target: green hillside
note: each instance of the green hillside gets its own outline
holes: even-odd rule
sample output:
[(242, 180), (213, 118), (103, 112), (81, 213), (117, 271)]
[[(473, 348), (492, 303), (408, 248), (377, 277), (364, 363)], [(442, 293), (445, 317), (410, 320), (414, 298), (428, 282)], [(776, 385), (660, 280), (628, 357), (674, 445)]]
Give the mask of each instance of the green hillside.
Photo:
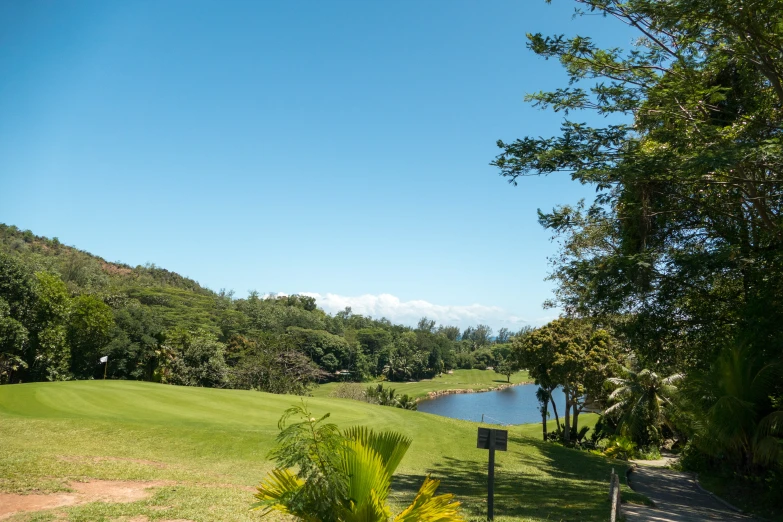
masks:
[[(96, 503), (38, 514), (28, 519), (18, 515), (14, 520), (55, 520), (57, 511), (67, 512), (70, 521), (114, 519), (145, 514), (150, 520), (183, 519), (198, 521), (258, 519), (246, 511), (252, 497), (248, 487), (257, 483), (271, 466), (265, 457), (277, 432), (276, 422), (285, 408), (299, 401), (299, 397), (248, 391), (184, 387), (129, 381), (79, 381), (0, 386), (0, 491), (24, 493), (66, 491), (68, 481), (89, 479), (164, 480), (172, 482), (155, 490), (153, 498), (129, 504)], [(610, 468), (619, 464), (579, 451), (539, 442), (540, 425), (511, 427), (509, 451), (498, 453), (496, 508), (499, 520), (604, 520), (608, 512), (607, 491)], [(340, 426), (363, 424), (378, 429), (396, 429), (412, 437), (414, 441), (397, 474), (394, 491), (398, 502), (410, 497), (427, 472), (443, 480), (442, 489), (456, 494), (470, 517), (479, 520), (484, 509), (486, 452), (475, 448), (476, 424), (416, 412), (341, 399), (307, 398), (308, 405), (315, 414), (330, 412)], [(586, 415), (585, 423), (595, 422)]]
[[(504, 328), (495, 333), (487, 324), (462, 329), (422, 318), (415, 328), (353, 313), (349, 308), (332, 315), (319, 308), (315, 298), (302, 295), (281, 296), (252, 293), (239, 299), (230, 291), (215, 292), (186, 277), (154, 265), (136, 266), (113, 262), (17, 227), (0, 224), (0, 384), (100, 378), (106, 368), (109, 378), (160, 382), (170, 384), (258, 390), (276, 393), (306, 394), (316, 383), (336, 380), (365, 381), (380, 378), (399, 383), (430, 378), (450, 369), (484, 370), (492, 366), (512, 370), (510, 340), (527, 329), (514, 333)], [(96, 362), (105, 355), (113, 362), (105, 368)]]

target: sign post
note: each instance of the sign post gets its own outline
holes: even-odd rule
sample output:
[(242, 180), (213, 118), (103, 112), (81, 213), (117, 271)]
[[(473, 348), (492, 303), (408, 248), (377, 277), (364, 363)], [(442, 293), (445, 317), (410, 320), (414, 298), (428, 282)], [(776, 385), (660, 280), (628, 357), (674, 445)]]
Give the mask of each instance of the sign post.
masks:
[(507, 430), (502, 430), (483, 428), (478, 428), (478, 434), (477, 447), (480, 449), (489, 449), (488, 478), (488, 520), (494, 520), (494, 478), (495, 456), (495, 451), (507, 451), (508, 434)]

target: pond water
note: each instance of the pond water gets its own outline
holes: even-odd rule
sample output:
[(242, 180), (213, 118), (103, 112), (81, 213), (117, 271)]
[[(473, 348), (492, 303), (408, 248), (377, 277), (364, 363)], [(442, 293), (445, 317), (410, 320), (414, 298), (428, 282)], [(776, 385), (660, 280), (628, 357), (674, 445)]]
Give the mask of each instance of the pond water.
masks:
[[(539, 411), (539, 405), (536, 395), (537, 385), (530, 384), (514, 386), (501, 390), (486, 392), (444, 395), (433, 399), (422, 400), (418, 404), (417, 410), (447, 417), (478, 422), (483, 422), (493, 424), (520, 424), (541, 422), (541, 415)], [(565, 398), (561, 390), (557, 389), (553, 393), (558, 412), (562, 417), (565, 407)], [(555, 419), (550, 404), (550, 418)]]

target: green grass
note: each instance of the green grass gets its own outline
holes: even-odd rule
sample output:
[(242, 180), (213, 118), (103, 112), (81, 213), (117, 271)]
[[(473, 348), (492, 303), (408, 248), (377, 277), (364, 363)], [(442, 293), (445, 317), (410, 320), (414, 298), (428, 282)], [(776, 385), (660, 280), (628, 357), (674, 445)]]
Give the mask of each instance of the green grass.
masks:
[[(506, 377), (491, 370), (454, 370), (454, 374), (443, 374), (437, 377), (415, 382), (384, 382), (385, 385), (395, 389), (398, 394), (406, 394), (415, 398), (426, 397), (429, 392), (445, 390), (458, 389), (486, 390), (508, 384)], [(327, 383), (316, 388), (312, 394), (317, 397), (328, 397), (340, 383)], [(516, 384), (532, 382), (526, 370), (511, 375), (510, 384)], [(367, 383), (368, 387), (373, 383)]]
[[(192, 388), (128, 381), (75, 381), (0, 386), (0, 491), (25, 493), (67, 491), (69, 481), (95, 479), (140, 480), (169, 480), (173, 485), (158, 488), (150, 499), (129, 504), (97, 503), (14, 517), (10, 520), (48, 521), (65, 512), (71, 521), (107, 521), (145, 514), (150, 520), (187, 519), (195, 521), (234, 520), (258, 520), (258, 514), (246, 511), (253, 498), (247, 487), (255, 485), (272, 466), (265, 456), (274, 443), (279, 417), (285, 408), (298, 402), (300, 398), (247, 391)], [(541, 425), (509, 427), (509, 451), (497, 454), (496, 489), (496, 521), (578, 521), (605, 520), (610, 508), (607, 498), (610, 467), (622, 472), (624, 465), (590, 454), (540, 442)], [(315, 414), (331, 412), (333, 420), (341, 426), (361, 424), (378, 429), (396, 429), (415, 440), (395, 477), (393, 497), (398, 504), (410, 500), (426, 474), (442, 479), (441, 491), (455, 493), (470, 520), (481, 520), (485, 508), (487, 451), (475, 449), (477, 424), (350, 400), (314, 397), (306, 400)], [(586, 424), (596, 421), (592, 414), (579, 417)]]

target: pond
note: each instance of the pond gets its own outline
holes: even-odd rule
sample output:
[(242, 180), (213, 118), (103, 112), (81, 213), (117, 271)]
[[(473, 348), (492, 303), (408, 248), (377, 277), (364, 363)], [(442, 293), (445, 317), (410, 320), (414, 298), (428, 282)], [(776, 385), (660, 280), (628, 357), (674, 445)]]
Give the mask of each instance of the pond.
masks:
[[(487, 392), (444, 395), (433, 399), (422, 400), (418, 404), (418, 410), (425, 412), (447, 417), (478, 422), (483, 422), (493, 424), (521, 424), (541, 422), (541, 415), (539, 411), (539, 404), (536, 397), (537, 385), (529, 384), (525, 385), (514, 386), (501, 390)], [(565, 398), (561, 390), (557, 389), (553, 393), (558, 412), (562, 417), (565, 407)], [(554, 420), (554, 415), (550, 406), (550, 418)]]

